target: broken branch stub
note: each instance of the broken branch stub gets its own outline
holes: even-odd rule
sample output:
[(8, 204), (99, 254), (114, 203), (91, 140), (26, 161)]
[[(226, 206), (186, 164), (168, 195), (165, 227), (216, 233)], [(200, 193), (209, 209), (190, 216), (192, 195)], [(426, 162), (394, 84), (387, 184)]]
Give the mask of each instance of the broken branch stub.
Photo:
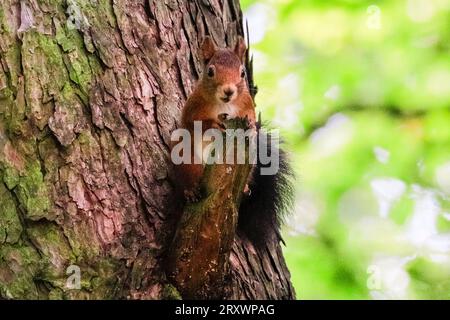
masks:
[[(184, 299), (207, 299), (220, 298), (223, 294), (224, 280), (229, 271), (228, 264), (230, 251), (234, 240), (238, 218), (238, 210), (244, 188), (252, 167), (249, 160), (249, 144), (245, 143), (245, 162), (241, 164), (217, 164), (206, 165), (201, 183), (204, 197), (197, 203), (187, 203), (184, 207), (178, 227), (168, 255), (168, 277), (181, 293)], [(240, 129), (247, 130), (249, 126), (248, 120), (244, 118), (237, 118), (224, 121), (226, 129)], [(225, 150), (224, 157), (231, 151), (237, 157), (238, 144), (235, 140), (232, 147)], [(226, 132), (223, 136), (225, 149)]]

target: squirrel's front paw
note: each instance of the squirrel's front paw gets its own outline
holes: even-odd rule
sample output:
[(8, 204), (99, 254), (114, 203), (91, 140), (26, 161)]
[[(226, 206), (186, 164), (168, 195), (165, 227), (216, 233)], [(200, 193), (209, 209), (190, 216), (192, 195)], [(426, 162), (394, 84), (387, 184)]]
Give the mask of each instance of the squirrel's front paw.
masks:
[(222, 113), (218, 115), (218, 118), (221, 123), (222, 123), (228, 119), (229, 118), (229, 114), (226, 113)]
[(229, 114), (225, 113), (221, 113), (220, 115), (219, 113), (217, 120), (219, 121), (215, 123), (215, 127), (221, 131), (224, 132), (226, 129), (225, 121), (229, 118)]
[(223, 122), (216, 122), (212, 125), (212, 129), (213, 128), (217, 129), (223, 132), (225, 132), (226, 128)]
[(194, 203), (198, 202), (201, 198), (201, 194), (200, 189), (199, 187), (195, 187), (193, 188), (184, 190), (184, 196), (187, 202)]

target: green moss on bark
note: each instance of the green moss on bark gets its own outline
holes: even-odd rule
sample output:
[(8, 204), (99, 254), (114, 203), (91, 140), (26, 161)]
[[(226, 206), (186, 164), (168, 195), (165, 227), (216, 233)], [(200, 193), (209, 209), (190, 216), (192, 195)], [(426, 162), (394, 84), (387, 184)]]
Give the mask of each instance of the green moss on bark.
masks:
[(4, 245), (0, 247), (0, 297), (11, 299), (39, 299), (39, 292), (34, 281), (36, 274), (38, 274), (41, 266), (40, 257), (34, 249), (28, 246), (14, 245)]
[(67, 266), (68, 266), (76, 262), (76, 257), (72, 252), (71, 248), (62, 231), (58, 226), (51, 222), (41, 222), (43, 223), (32, 224), (28, 227), (27, 232), (30, 239), (42, 255), (46, 263), (46, 266), (41, 275), (42, 279), (51, 282), (55, 285), (62, 281), (65, 282), (65, 273)]
[(16, 94), (17, 89), (15, 86), (16, 83), (18, 83), (19, 76), (21, 75), (21, 53), (19, 47), (20, 46), (12, 45), (9, 46), (5, 43), (6, 51), (3, 55), (8, 66), (8, 72), (12, 86), (10, 89), (12, 89)]
[(4, 170), (3, 171), (3, 181), (6, 185), (9, 190), (11, 190), (17, 186), (20, 180), (19, 173), (16, 169), (10, 166), (5, 166)]
[(15, 189), (18, 200), (25, 210), (27, 218), (31, 220), (38, 220), (44, 218), (51, 219), (48, 215), (48, 211), (50, 207), (50, 202), (47, 188), (44, 182), (39, 161), (35, 161), (28, 164), (25, 171), (21, 176), (16, 189)]
[(85, 95), (88, 93), (92, 80), (93, 73), (89, 62), (88, 53), (85, 51), (83, 39), (77, 30), (70, 30), (65, 26), (58, 26), (56, 32), (56, 40), (57, 42), (65, 53), (64, 57), (64, 61), (69, 74), (70, 79), (80, 87)]
[(162, 299), (165, 300), (182, 300), (182, 297), (178, 290), (172, 285), (170, 284), (166, 284), (163, 289), (162, 295)]
[(49, 300), (63, 300), (65, 296), (64, 295), (64, 291), (59, 288), (54, 288), (49, 292), (48, 297)]
[(9, 30), (8, 24), (6, 23), (4, 11), (3, 7), (0, 7), (0, 33), (8, 32)]
[[(6, 101), (2, 101), (3, 106), (6, 107), (8, 106), (9, 102), (10, 100), (11, 102), (12, 92), (8, 87), (3, 87), (5, 88), (0, 89), (0, 100), (8, 100), (5, 102)], [(2, 111), (3, 113), (3, 110)]]
[(4, 185), (0, 183), (0, 207), (2, 210), (0, 216), (0, 243), (4, 243), (11, 244), (18, 242), (20, 238), (21, 234), (23, 230), (18, 214), (15, 203), (9, 190), (6, 189)]

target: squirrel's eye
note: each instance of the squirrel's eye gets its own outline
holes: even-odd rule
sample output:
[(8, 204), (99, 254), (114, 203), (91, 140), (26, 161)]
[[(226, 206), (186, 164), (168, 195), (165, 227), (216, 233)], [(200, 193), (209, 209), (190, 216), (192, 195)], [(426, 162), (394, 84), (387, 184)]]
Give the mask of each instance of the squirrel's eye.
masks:
[(241, 78), (245, 78), (246, 73), (244, 67), (241, 72)]
[(215, 71), (213, 67), (211, 66), (210, 66), (207, 71), (208, 76), (212, 78), (213, 76), (214, 78), (215, 72)]

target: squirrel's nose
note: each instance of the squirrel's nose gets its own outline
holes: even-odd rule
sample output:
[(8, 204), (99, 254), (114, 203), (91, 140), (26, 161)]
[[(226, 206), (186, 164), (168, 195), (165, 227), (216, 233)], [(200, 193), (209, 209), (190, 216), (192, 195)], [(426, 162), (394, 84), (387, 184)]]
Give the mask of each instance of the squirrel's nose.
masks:
[(226, 89), (224, 92), (224, 94), (228, 97), (230, 97), (234, 94), (234, 90), (229, 88), (230, 89)]

